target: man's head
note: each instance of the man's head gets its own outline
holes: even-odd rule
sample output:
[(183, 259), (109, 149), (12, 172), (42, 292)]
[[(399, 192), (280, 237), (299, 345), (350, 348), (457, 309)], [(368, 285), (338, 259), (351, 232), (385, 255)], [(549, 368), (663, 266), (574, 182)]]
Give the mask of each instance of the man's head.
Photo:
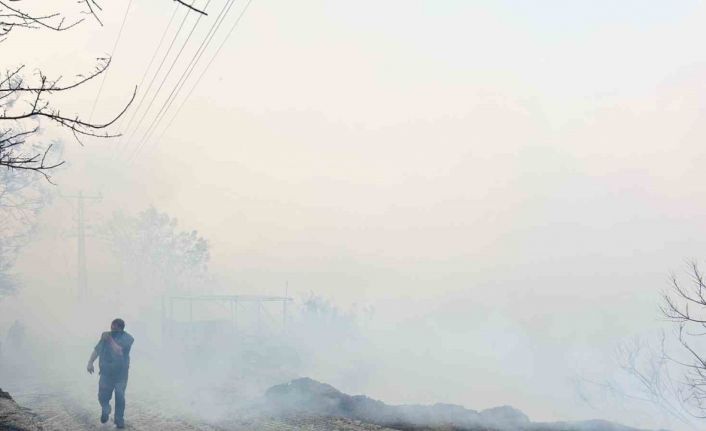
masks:
[(111, 331), (123, 331), (125, 327), (125, 323), (123, 319), (117, 318), (111, 322)]

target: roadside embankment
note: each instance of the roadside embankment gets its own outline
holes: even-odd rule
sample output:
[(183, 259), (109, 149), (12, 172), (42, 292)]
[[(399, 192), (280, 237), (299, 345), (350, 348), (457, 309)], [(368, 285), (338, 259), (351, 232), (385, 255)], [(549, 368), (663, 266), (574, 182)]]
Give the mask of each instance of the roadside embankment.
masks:
[(28, 409), (20, 407), (12, 398), (9, 393), (5, 392), (0, 389), (0, 431), (42, 431), (43, 429), (39, 424), (39, 422), (35, 415)]

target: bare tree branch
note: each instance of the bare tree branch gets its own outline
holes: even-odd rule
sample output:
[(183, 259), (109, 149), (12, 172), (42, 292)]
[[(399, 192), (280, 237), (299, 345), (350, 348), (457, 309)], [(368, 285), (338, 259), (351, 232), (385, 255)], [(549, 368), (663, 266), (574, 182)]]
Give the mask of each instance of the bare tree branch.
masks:
[(699, 345), (703, 331), (706, 326), (706, 287), (704, 276), (697, 263), (692, 261), (688, 263), (688, 283), (684, 284), (673, 274), (671, 278), (671, 290), (662, 294), (663, 301), (660, 309), (665, 318), (678, 324), (676, 339), (688, 356), (684, 361), (668, 358), (685, 369), (685, 379), (684, 384), (686, 388), (684, 400), (692, 405), (695, 410), (694, 415), (701, 418), (706, 418), (706, 356)]
[(103, 27), (103, 23), (95, 10), (102, 11), (102, 7), (94, 0), (79, 0), (78, 4), (86, 4), (87, 11), (82, 12), (93, 16), (96, 21)]
[(30, 120), (47, 119), (72, 133), (80, 144), (80, 136), (107, 138), (121, 136), (117, 133), (101, 132), (114, 124), (126, 111), (132, 103), (136, 94), (136, 87), (130, 99), (119, 113), (106, 122), (94, 122), (84, 121), (79, 115), (69, 116), (63, 115), (59, 109), (53, 108), (48, 96), (58, 93), (67, 92), (85, 84), (106, 71), (110, 64), (110, 58), (98, 58), (98, 64), (90, 74), (80, 76), (72, 83), (65, 85), (59, 84), (61, 78), (50, 80), (41, 72), (37, 73), (37, 83), (27, 83), (20, 75), (24, 65), (8, 70), (0, 82), (0, 165), (10, 168), (40, 172), (48, 179), (46, 172), (61, 165), (63, 162), (46, 163), (51, 146), (41, 151), (36, 150), (32, 152), (20, 151), (28, 138), (39, 131), (39, 127), (35, 126), (26, 130), (21, 127), (22, 122)]
[(83, 19), (74, 20), (69, 24), (65, 24), (65, 18), (59, 13), (54, 13), (39, 15), (35, 15), (29, 12), (24, 11), (17, 7), (10, 6), (10, 2), (18, 2), (18, 0), (0, 0), (0, 37), (4, 38), (11, 31), (15, 28), (26, 28), (30, 29), (43, 28), (55, 31), (62, 31), (67, 30), (81, 23)]

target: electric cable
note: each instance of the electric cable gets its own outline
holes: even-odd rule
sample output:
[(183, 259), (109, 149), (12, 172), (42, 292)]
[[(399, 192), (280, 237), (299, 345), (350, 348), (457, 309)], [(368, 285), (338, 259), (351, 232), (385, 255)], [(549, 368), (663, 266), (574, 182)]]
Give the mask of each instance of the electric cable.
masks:
[[(176, 56), (172, 62), (167, 72), (164, 76), (159, 86), (153, 96), (149, 104), (135, 130), (137, 130), (147, 116), (155, 100), (170, 74), (182, 53), (186, 47), (203, 15), (199, 15)], [(147, 133), (146, 133), (136, 146), (128, 160), (130, 160), (139, 150), (144, 144), (144, 140)], [(206, 9), (211, 0), (207, 0), (204, 10)]]
[[(136, 109), (134, 110), (128, 125), (125, 130), (128, 131), (133, 121), (143, 104), (147, 96), (172, 49), (190, 13), (192, 12), (191, 9), (187, 9), (183, 19), (182, 20), (177, 31), (172, 39), (168, 48), (157, 69), (151, 79), (146, 90), (143, 94), (141, 99)], [(145, 117), (145, 116), (154, 100), (158, 91), (148, 105), (147, 109), (142, 117), (131, 133), (126, 144), (121, 148), (125, 150), (129, 143), (141, 124)], [(179, 9), (179, 4), (175, 6)], [(179, 54), (177, 54), (176, 60)]]
[(230, 10), (235, 3), (235, 0), (227, 0), (211, 28), (196, 52), (169, 95), (162, 105), (155, 118), (148, 128), (143, 141), (148, 141), (161, 122), (171, 106), (178, 96), (179, 93), (195, 69), (199, 61), (227, 16)]
[(158, 146), (166, 132), (177, 117), (189, 98), (204, 76), (227, 41), (239, 24), (242, 18), (252, 2), (252, 0), (247, 0), (246, 4), (225, 38), (221, 43), (218, 48), (197, 79), (177, 109), (160, 136), (154, 146)]
[[(130, 9), (132, 4), (132, 0), (129, 0), (117, 37), (112, 50), (110, 58), (113, 58), (119, 43), (126, 22), (128, 17), (128, 13)], [(89, 122), (91, 122), (99, 99), (101, 95), (109, 70), (106, 70), (106, 72), (103, 76), (99, 89), (94, 101), (89, 117)]]

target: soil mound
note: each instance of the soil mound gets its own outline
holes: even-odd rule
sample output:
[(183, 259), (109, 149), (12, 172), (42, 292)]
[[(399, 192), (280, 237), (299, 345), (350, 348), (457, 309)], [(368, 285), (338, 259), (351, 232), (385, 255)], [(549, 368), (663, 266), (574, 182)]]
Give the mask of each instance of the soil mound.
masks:
[(18, 406), (12, 398), (9, 393), (5, 392), (0, 389), (0, 431), (43, 431), (37, 418), (27, 409)]
[(307, 378), (300, 378), (287, 383), (271, 387), (266, 393), (267, 405), (279, 415), (340, 417), (357, 420), (401, 430), (417, 430), (492, 431), (641, 431), (636, 429), (604, 421), (565, 422), (549, 423), (533, 423), (525, 413), (511, 406), (501, 406), (479, 411), (452, 404), (418, 405), (389, 405), (362, 395), (353, 396), (344, 393), (330, 385)]

